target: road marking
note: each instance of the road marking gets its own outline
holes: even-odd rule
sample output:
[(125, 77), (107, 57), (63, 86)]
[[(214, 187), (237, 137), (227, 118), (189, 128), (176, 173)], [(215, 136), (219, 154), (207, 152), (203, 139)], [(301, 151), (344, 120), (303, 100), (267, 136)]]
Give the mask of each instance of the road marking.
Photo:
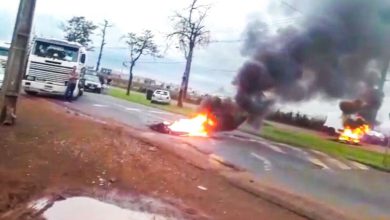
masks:
[(315, 150), (311, 149), (310, 151), (314, 153), (315, 154), (325, 157), (329, 157), (329, 155), (325, 153)]
[(253, 152), (252, 151), (251, 156), (252, 156), (262, 161), (264, 165), (264, 170), (266, 171), (270, 171), (271, 169), (271, 162), (267, 159), (264, 157), (257, 154)]
[(329, 170), (331, 169), (325, 164), (323, 162), (316, 158), (309, 157), (308, 160), (312, 163), (318, 166), (322, 167), (322, 169)]
[(149, 110), (148, 112), (152, 113), (161, 114), (170, 115), (174, 115), (172, 113), (160, 111)]
[(302, 149), (295, 147), (285, 144), (281, 143), (277, 143), (278, 146), (284, 147), (289, 149), (295, 151), (305, 154), (307, 154), (307, 152), (302, 150)]
[(95, 104), (92, 105), (95, 107), (109, 107), (107, 105)]
[(280, 153), (285, 154), (286, 152), (282, 150), (282, 149), (277, 146), (273, 145), (269, 143), (267, 144), (265, 144), (265, 145), (275, 151)]
[(351, 164), (359, 169), (364, 170), (369, 170), (369, 167), (363, 164), (353, 161), (349, 161)]
[(340, 168), (344, 170), (351, 170), (351, 167), (350, 167), (338, 160), (333, 158), (327, 158), (327, 161), (332, 163)]
[(126, 110), (131, 111), (135, 111), (140, 112), (141, 110), (137, 108), (125, 108)]
[(259, 143), (269, 148), (274, 151), (284, 154), (285, 154), (287, 153), (280, 148), (279, 147), (267, 142), (263, 142), (255, 139), (249, 139), (250, 142)]

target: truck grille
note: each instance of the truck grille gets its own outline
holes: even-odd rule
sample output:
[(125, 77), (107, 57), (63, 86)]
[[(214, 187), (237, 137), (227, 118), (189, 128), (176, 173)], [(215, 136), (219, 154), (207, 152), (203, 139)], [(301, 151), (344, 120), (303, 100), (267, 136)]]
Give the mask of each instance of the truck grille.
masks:
[(57, 65), (42, 63), (34, 62), (30, 62), (30, 67), (28, 73), (29, 76), (33, 76), (39, 81), (46, 81), (60, 83), (64, 83), (69, 80), (68, 79), (68, 74), (71, 72), (72, 68), (70, 67), (57, 66)]

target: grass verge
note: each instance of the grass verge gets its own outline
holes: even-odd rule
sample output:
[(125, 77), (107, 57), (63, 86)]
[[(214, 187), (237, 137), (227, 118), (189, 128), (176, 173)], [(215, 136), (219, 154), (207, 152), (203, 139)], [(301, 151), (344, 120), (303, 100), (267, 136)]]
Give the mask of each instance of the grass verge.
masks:
[(356, 161), (382, 169), (386, 170), (390, 170), (390, 158), (386, 161), (388, 161), (386, 164), (384, 158), (385, 154), (374, 152), (367, 150), (356, 148), (352, 146), (336, 142), (337, 141), (330, 140), (318, 135), (301, 132), (294, 132), (280, 129), (269, 125), (265, 125), (262, 130), (260, 136), (267, 139), (283, 143), (289, 144), (293, 146), (310, 149), (314, 149), (320, 151), (336, 156)]
[(188, 116), (188, 115), (192, 115), (194, 113), (194, 109), (190, 107), (186, 107), (180, 108), (176, 106), (176, 102), (173, 102), (169, 105), (154, 104), (150, 102), (151, 101), (146, 99), (146, 95), (142, 93), (134, 91), (131, 91), (130, 95), (128, 96), (127, 97), (126, 92), (124, 89), (118, 88), (110, 88), (108, 94), (108, 95), (121, 99), (140, 104), (164, 110), (170, 112)]

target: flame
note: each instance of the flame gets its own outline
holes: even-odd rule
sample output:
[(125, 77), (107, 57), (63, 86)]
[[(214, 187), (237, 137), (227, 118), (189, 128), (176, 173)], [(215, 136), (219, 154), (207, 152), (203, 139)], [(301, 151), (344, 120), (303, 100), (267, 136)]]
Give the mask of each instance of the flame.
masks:
[(360, 143), (360, 142), (362, 138), (366, 133), (370, 131), (370, 127), (366, 124), (363, 125), (356, 128), (346, 127), (345, 127), (343, 131), (340, 135), (338, 139), (341, 141), (345, 141), (345, 142), (357, 144)]
[(212, 118), (209, 114), (205, 113), (201, 113), (190, 119), (181, 119), (172, 123), (172, 124), (168, 126), (171, 131), (185, 134), (187, 136), (194, 136), (207, 137), (209, 132), (213, 130), (214, 127), (215, 129), (216, 124), (216, 120)]

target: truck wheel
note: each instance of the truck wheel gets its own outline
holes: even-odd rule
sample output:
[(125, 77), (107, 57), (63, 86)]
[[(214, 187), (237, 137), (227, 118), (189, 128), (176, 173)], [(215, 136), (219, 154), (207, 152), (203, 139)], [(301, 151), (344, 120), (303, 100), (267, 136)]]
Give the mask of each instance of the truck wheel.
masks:
[(32, 96), (36, 96), (38, 93), (39, 92), (25, 90), (25, 93)]
[(101, 89), (97, 89), (96, 92), (99, 94), (101, 94)]

